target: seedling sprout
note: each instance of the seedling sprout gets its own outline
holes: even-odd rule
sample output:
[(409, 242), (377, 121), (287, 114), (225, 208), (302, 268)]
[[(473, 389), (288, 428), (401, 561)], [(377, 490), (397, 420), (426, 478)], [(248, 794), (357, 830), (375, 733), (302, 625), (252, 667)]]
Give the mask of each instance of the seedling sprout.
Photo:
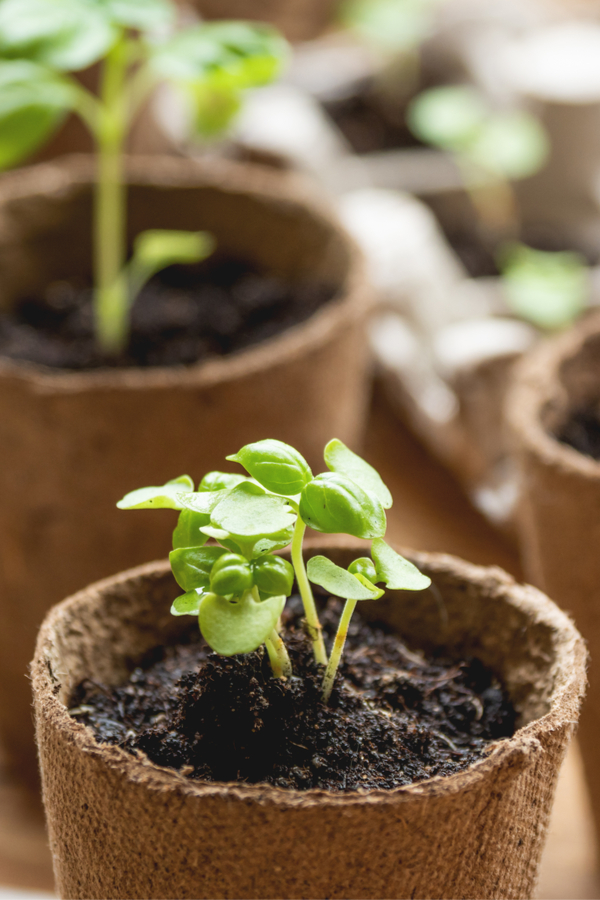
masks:
[[(206, 138), (222, 134), (239, 108), (244, 90), (267, 83), (277, 75), (287, 51), (284, 40), (267, 25), (243, 22), (216, 22), (180, 27), (172, 0), (0, 0), (0, 168), (12, 167), (39, 147), (56, 129), (68, 111), (76, 113), (91, 132), (97, 150), (98, 170), (94, 206), (94, 308), (98, 346), (108, 355), (118, 354), (128, 342), (129, 311), (137, 294), (151, 276), (169, 264), (199, 262), (212, 252), (213, 241), (209, 234), (156, 230), (138, 235), (130, 262), (126, 264), (126, 192), (124, 182), (124, 145), (134, 119), (160, 81), (169, 81), (183, 94), (196, 134)], [(87, 89), (71, 74), (100, 63), (99, 96)]]
[[(425, 590), (432, 582), (411, 563), (399, 555), (385, 541), (386, 509), (392, 506), (392, 496), (375, 469), (335, 438), (326, 445), (324, 456), (329, 471), (315, 476), (300, 453), (283, 442), (269, 439), (247, 445), (227, 460), (243, 465), (248, 476), (212, 471), (203, 478), (195, 492), (192, 480), (186, 474), (158, 487), (141, 488), (126, 495), (117, 505), (121, 509), (168, 508), (180, 510), (170, 557), (172, 573), (184, 593), (172, 603), (172, 615), (197, 615), (202, 635), (213, 650), (224, 656), (253, 652), (264, 643), (275, 678), (288, 678), (292, 673), (291, 662), (279, 630), (280, 617), (296, 579), (316, 662), (325, 667), (322, 689), (324, 703), (329, 700), (354, 609), (359, 601), (378, 598), (385, 592), (375, 585), (382, 583), (392, 590)], [(371, 557), (359, 557), (346, 570), (324, 556), (313, 556), (305, 567), (302, 549), (306, 526), (326, 534), (346, 534), (371, 540)], [(310, 582), (346, 600), (329, 660)], [(275, 552), (291, 545), (291, 564)]]

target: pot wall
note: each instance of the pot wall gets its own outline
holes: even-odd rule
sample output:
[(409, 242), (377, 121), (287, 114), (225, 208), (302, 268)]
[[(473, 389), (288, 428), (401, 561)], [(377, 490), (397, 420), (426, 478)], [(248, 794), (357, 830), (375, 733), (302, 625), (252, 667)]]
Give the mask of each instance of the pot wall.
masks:
[[(518, 710), (521, 727), (513, 738), (497, 742), (487, 757), (464, 772), (389, 791), (333, 794), (316, 790), (301, 792), (260, 785), (196, 783), (115, 748), (97, 744), (88, 728), (67, 715), (70, 691), (84, 677), (115, 684), (127, 676), (127, 664), (158, 643), (175, 641), (186, 625), (167, 613), (177, 590), (166, 563), (152, 563), (95, 585), (54, 608), (41, 630), (32, 671), (44, 796), (58, 888), (63, 897), (438, 897), (523, 898), (532, 896), (558, 772), (576, 718), (585, 679), (585, 649), (571, 621), (534, 588), (520, 586), (499, 569), (475, 567), (451, 557), (434, 554), (410, 554), (442, 592), (447, 619), (431, 593), (392, 592), (380, 602), (360, 604), (363, 614), (389, 621), (415, 647), (443, 646), (452, 652), (473, 653), (501, 675)], [(324, 552), (344, 567), (364, 549), (361, 541), (331, 547), (321, 539), (309, 553)]]
[(600, 772), (598, 766), (598, 748), (600, 740), (600, 552), (600, 463), (561, 443), (553, 436), (572, 412), (588, 406), (600, 411), (600, 316), (594, 314), (561, 337), (542, 346), (520, 364), (514, 387), (508, 398), (507, 414), (513, 437), (514, 453), (520, 470), (521, 496), (518, 524), (525, 567), (529, 577), (575, 618), (589, 646), (591, 658), (588, 695), (583, 708), (579, 738), (597, 829), (600, 833)]
[[(370, 297), (355, 248), (328, 213), (296, 189), (294, 180), (247, 166), (224, 164), (207, 168), (191, 161), (138, 159), (130, 163), (130, 236), (147, 227), (209, 228), (220, 246), (275, 272), (293, 277), (309, 273), (338, 287), (338, 296), (309, 320), (256, 347), (194, 366), (166, 369), (97, 370), (78, 374), (0, 360), (0, 730), (13, 767), (30, 780), (36, 777), (27, 668), (41, 619), (51, 604), (93, 580), (164, 554), (174, 522), (172, 514), (121, 513), (114, 504), (128, 490), (189, 472), (196, 480), (246, 443), (269, 435), (295, 445), (317, 467), (325, 443), (334, 435), (353, 446), (359, 445), (367, 403), (367, 357), (364, 332)], [(85, 272), (89, 268), (91, 159), (73, 158), (63, 163), (45, 165), (7, 175), (0, 186), (0, 261), (2, 301), (6, 306), (17, 294), (39, 289), (51, 280)]]

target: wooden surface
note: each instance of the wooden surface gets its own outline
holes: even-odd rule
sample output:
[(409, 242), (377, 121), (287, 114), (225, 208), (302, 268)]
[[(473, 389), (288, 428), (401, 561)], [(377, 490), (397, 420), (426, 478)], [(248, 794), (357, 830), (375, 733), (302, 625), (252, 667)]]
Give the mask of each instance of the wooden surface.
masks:
[[(391, 541), (417, 549), (454, 553), (476, 563), (499, 565), (520, 578), (520, 568), (515, 552), (467, 503), (459, 487), (443, 469), (435, 463), (396, 420), (380, 396), (374, 401), (364, 454), (378, 469), (394, 495), (394, 506), (389, 515), (389, 537)], [(573, 746), (563, 767), (537, 894), (539, 898), (584, 900), (600, 898), (600, 884), (596, 875), (593, 834), (577, 749)], [(53, 888), (50, 857), (40, 815), (26, 800), (15, 785), (3, 781), (0, 768), (0, 887), (9, 886), (36, 891), (51, 892)]]

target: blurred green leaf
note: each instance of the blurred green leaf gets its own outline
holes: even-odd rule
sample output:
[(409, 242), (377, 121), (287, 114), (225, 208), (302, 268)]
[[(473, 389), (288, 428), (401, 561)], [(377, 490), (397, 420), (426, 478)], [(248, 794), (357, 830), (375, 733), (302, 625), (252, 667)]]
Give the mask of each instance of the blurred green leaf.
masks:
[(137, 235), (133, 245), (133, 255), (127, 266), (127, 276), (129, 287), (129, 299), (132, 303), (143, 286), (157, 272), (173, 264), (187, 264), (200, 262), (211, 254), (215, 245), (214, 238), (205, 232), (191, 232), (171, 230), (148, 230)]
[(417, 591), (427, 589), (431, 584), (431, 579), (420, 572), (416, 566), (397, 553), (382, 539), (375, 539), (372, 544), (372, 554), (376, 565), (378, 581), (383, 581), (389, 589), (398, 590), (412, 590)]
[(23, 58), (39, 62), (61, 71), (75, 71), (88, 67), (102, 58), (116, 41), (120, 32), (111, 22), (104, 5), (94, 0), (0, 0), (0, 55), (4, 58)]
[(559, 252), (539, 251), (518, 242), (503, 246), (499, 254), (498, 261), (503, 279), (503, 287), (508, 305), (516, 314), (540, 328), (552, 330), (568, 326), (578, 318), (588, 303), (590, 290), (588, 266), (584, 257), (577, 253), (567, 251)]
[(435, 0), (350, 0), (342, 4), (341, 17), (344, 24), (365, 40), (381, 50), (393, 52), (402, 52), (419, 46), (431, 32), (434, 24)]
[(156, 31), (172, 24), (175, 18), (175, 5), (167, 0), (95, 0), (99, 5), (105, 7), (107, 14), (111, 21), (121, 26), (141, 31)]
[(378, 473), (372, 466), (352, 451), (338, 439), (333, 439), (326, 446), (324, 452), (324, 459), (329, 469), (346, 476), (352, 480), (365, 490), (369, 491), (377, 496), (385, 509), (390, 508), (393, 502), (391, 494)]
[(479, 133), (489, 114), (487, 106), (481, 94), (473, 88), (466, 85), (454, 85), (434, 88), (421, 92), (410, 104), (407, 111), (407, 121), (410, 129), (420, 140), (446, 150), (459, 152), (465, 149)]
[(468, 156), (477, 166), (495, 176), (510, 180), (515, 180), (529, 177), (541, 169), (546, 161), (549, 153), (549, 141), (542, 125), (535, 117), (524, 111), (515, 110), (496, 114), (484, 124), (468, 149)]
[(314, 556), (307, 563), (307, 573), (310, 581), (321, 586), (327, 591), (336, 596), (346, 599), (361, 600), (376, 599), (385, 593), (373, 585), (369, 586), (366, 579), (357, 577), (346, 570), (338, 566), (324, 556)]
[(200, 605), (199, 616), (200, 629), (205, 639), (214, 651), (225, 656), (252, 652), (262, 644), (276, 626), (286, 601), (286, 596), (268, 598), (261, 602), (256, 602), (249, 591), (240, 601), (232, 602), (213, 593), (205, 594)]

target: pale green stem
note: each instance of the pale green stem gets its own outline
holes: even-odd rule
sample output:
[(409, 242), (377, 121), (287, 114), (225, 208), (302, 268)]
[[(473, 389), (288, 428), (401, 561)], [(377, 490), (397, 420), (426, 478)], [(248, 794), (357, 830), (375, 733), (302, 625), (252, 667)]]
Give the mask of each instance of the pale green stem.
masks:
[(323, 679), (322, 690), (322, 698), (324, 703), (327, 703), (331, 694), (335, 678), (341, 657), (347, 636), (349, 624), (358, 600), (347, 599), (340, 620), (329, 662)]
[(265, 642), (274, 676), (277, 678), (289, 678), (292, 674), (292, 665), (284, 642), (275, 628), (274, 628)]
[(128, 120), (124, 89), (128, 62), (127, 45), (122, 40), (111, 50), (105, 60), (100, 99), (101, 107), (96, 135), (98, 148), (98, 174), (95, 197), (94, 220), (94, 279), (95, 283), (94, 308), (97, 339), (102, 351), (115, 355), (125, 346), (128, 335), (129, 303), (126, 279), (123, 275), (126, 250), (126, 190), (123, 178), (123, 147), (127, 129)]
[(327, 655), (323, 638), (321, 625), (319, 620), (311, 587), (306, 572), (302, 551), (302, 545), (306, 526), (299, 515), (296, 521), (291, 547), (291, 556), (298, 586), (303, 603), (306, 620), (310, 630), (313, 644), (313, 650), (316, 662), (325, 665), (327, 664)]

